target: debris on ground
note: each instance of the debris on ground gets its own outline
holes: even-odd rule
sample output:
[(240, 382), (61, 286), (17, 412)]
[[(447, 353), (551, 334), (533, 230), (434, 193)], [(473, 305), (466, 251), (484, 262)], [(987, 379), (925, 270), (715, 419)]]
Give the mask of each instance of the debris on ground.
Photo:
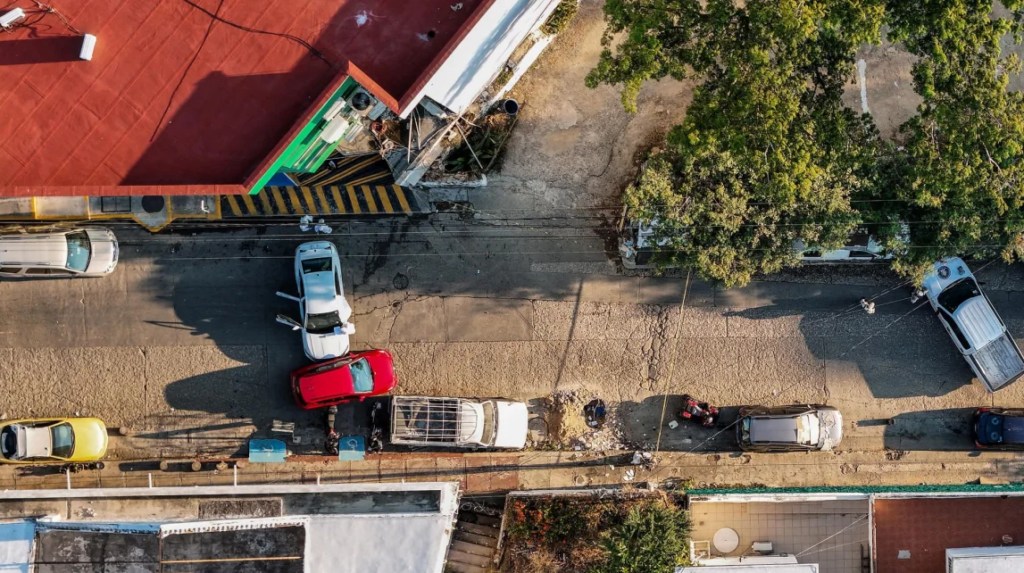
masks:
[(497, 112), (478, 118), (469, 117), (456, 121), (458, 137), (452, 136), (452, 150), (432, 168), (447, 174), (464, 172), (485, 173), (500, 169), (505, 144), (516, 122), (517, 116)]
[(639, 450), (634, 452), (631, 462), (632, 465), (636, 466), (640, 466), (649, 471), (653, 471), (656, 467), (658, 462), (651, 452)]
[(548, 422), (549, 439), (553, 446), (578, 451), (600, 451), (629, 449), (623, 439), (623, 433), (614, 407), (610, 407), (605, 410), (604, 421), (598, 428), (589, 427), (583, 408), (596, 397), (577, 390), (556, 391), (545, 400), (546, 418)]

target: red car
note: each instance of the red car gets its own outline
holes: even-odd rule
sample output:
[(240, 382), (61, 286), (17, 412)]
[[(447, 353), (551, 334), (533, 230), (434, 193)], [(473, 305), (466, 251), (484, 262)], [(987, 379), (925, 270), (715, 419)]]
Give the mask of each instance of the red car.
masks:
[(393, 390), (397, 383), (391, 354), (385, 350), (377, 349), (368, 351), (355, 353), (329, 361), (310, 365), (294, 371), (291, 375), (291, 385), (296, 402), (302, 409), (312, 409), (331, 406), (347, 402), (355, 398), (362, 400), (368, 397), (386, 394)]

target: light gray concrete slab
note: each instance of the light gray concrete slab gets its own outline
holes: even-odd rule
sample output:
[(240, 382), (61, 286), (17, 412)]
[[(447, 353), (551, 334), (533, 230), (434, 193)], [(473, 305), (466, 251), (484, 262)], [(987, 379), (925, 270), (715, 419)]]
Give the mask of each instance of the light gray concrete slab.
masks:
[(637, 303), (639, 291), (639, 278), (635, 277), (618, 276), (584, 275), (580, 295), (580, 299), (585, 302), (621, 303), (628, 304), (633, 304)]
[(631, 305), (612, 303), (535, 301), (534, 305), (536, 326), (535, 335), (536, 339), (553, 340), (624, 340), (635, 338), (643, 339), (654, 336), (670, 336), (674, 334), (680, 310), (675, 305)]
[(441, 342), (446, 340), (447, 322), (443, 300), (439, 297), (430, 297), (422, 299), (415, 299), (402, 303), (401, 308), (396, 308), (397, 314), (390, 335), (391, 342)]
[(479, 341), (483, 342), (518, 341), (532, 340), (534, 327), (534, 310), (532, 301), (516, 299), (497, 299), (451, 297), (443, 299), (447, 336), (448, 341)]
[(682, 300), (682, 293), (686, 291), (686, 307), (704, 307), (715, 306), (715, 288), (709, 283), (692, 276), (688, 288), (685, 278), (653, 277), (639, 277), (638, 294), (638, 302), (644, 304), (679, 304)]

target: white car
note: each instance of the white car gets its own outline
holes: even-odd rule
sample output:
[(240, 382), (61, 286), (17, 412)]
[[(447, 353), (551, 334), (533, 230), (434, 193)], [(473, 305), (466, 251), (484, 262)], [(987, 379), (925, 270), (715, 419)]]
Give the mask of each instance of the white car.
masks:
[(69, 277), (96, 277), (111, 273), (117, 265), (119, 252), (118, 243), (114, 235), (109, 229), (96, 227), (86, 227), (38, 233), (16, 233), (0, 235), (0, 277), (37, 277), (46, 278)]
[(339, 255), (334, 244), (326, 240), (301, 244), (296, 250), (295, 273), (299, 297), (280, 292), (276, 295), (299, 303), (301, 322), (283, 315), (277, 315), (277, 321), (302, 331), (305, 354), (312, 360), (323, 360), (341, 357), (348, 353), (350, 348), (350, 335), (355, 333), (355, 326), (349, 321), (353, 311), (344, 296)]
[(981, 289), (975, 277), (963, 260), (956, 258), (948, 258), (934, 263), (930, 272), (926, 273), (922, 286), (929, 302), (943, 326), (973, 371), (989, 392), (994, 392), (1024, 376), (1024, 356), (990, 301)]

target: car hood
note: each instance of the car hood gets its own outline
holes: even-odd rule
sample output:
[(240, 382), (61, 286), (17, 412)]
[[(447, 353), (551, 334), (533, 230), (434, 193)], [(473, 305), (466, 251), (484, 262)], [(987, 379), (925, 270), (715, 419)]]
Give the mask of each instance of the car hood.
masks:
[(101, 420), (94, 418), (80, 418), (67, 420), (72, 427), (75, 437), (75, 446), (71, 457), (71, 461), (90, 461), (100, 459), (105, 455), (108, 444), (108, 435), (106, 426)]
[(500, 448), (520, 449), (525, 447), (528, 431), (528, 411), (525, 403), (515, 402), (496, 401), (497, 413), (497, 425), (494, 446)]
[[(961, 258), (946, 258), (935, 262), (925, 275), (922, 284), (927, 296), (933, 307), (938, 307), (937, 298), (942, 291), (953, 283), (966, 277), (973, 278), (973, 274)], [(946, 278), (942, 278), (938, 273), (945, 266), (950, 272)]]
[(313, 360), (322, 360), (341, 357), (348, 353), (350, 348), (350, 335), (346, 334), (313, 334), (303, 330), (303, 344), (306, 355)]
[(819, 410), (817, 413), (819, 420), (820, 428), (818, 444), (821, 450), (826, 451), (831, 450), (841, 442), (842, 438), (842, 417), (839, 411), (832, 410)]
[(90, 241), (91, 253), (90, 260), (85, 272), (88, 274), (102, 274), (113, 271), (118, 261), (118, 256), (119, 252), (117, 240), (112, 233), (106, 230), (89, 229), (87, 232)]

